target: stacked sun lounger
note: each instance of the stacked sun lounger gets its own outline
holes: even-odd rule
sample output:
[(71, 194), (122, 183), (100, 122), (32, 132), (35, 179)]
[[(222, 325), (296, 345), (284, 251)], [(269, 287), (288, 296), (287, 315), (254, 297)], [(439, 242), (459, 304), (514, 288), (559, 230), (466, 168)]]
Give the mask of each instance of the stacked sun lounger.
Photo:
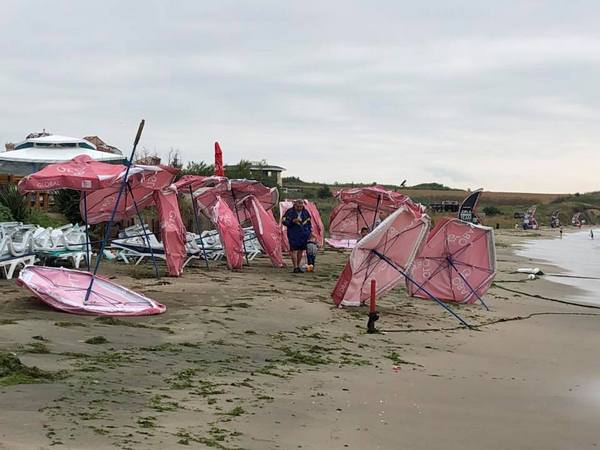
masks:
[[(121, 231), (118, 239), (112, 241), (111, 249), (117, 252), (117, 258), (128, 264), (134, 260), (136, 265), (149, 258), (165, 259), (164, 248), (162, 244), (151, 231), (147, 225), (134, 225)], [(224, 256), (224, 250), (218, 232), (211, 230), (206, 230), (200, 235), (190, 232), (186, 234), (187, 239), (186, 248), (188, 258), (185, 263), (184, 268), (192, 259), (205, 259), (211, 261), (221, 260)], [(257, 239), (253, 229), (249, 227), (244, 229), (246, 253), (250, 261), (262, 253), (262, 249)]]
[(85, 227), (71, 224), (58, 228), (45, 228), (19, 222), (5, 222), (0, 224), (0, 270), (7, 279), (11, 279), (18, 267), (34, 264), (37, 260), (45, 264), (51, 259), (70, 263), (73, 267), (78, 268), (86, 258), (86, 248)]

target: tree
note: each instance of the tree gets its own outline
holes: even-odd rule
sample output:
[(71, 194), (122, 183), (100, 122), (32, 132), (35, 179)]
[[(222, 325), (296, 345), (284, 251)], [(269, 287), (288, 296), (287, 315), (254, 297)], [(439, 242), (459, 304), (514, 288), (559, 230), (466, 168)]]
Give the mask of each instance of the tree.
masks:
[(242, 159), (237, 165), (229, 165), (225, 167), (225, 174), (228, 178), (233, 179), (253, 179), (253, 176), (251, 170), (252, 163), (250, 161)]
[(331, 198), (332, 196), (331, 191), (329, 187), (325, 185), (322, 185), (319, 189), (317, 193), (318, 198), (322, 199)]
[(186, 165), (181, 171), (178, 175), (178, 178), (185, 175), (210, 176), (214, 174), (214, 166), (203, 161), (196, 162), (194, 161), (189, 161)]

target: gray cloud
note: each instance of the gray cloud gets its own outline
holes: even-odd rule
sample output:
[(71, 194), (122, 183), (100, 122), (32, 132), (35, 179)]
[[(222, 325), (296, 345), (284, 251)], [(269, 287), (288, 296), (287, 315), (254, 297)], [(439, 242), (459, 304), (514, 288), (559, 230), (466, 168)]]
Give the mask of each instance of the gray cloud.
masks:
[(600, 7), (595, 2), (515, 1), (492, 6), (489, 2), (461, 1), (416, 3), (399, 1), (260, 2), (130, 1), (54, 1), (6, 1), (0, 19), (0, 50), (4, 63), (0, 72), (0, 135), (5, 141), (21, 139), (28, 132), (43, 128), (69, 135), (94, 133), (127, 150), (139, 118), (148, 119), (142, 144), (166, 154), (170, 148), (179, 148), (185, 160), (212, 158), (212, 141), (222, 141), (226, 162), (265, 158), (288, 168), (288, 174), (321, 181), (440, 182), (459, 187), (537, 191), (596, 191), (600, 132), (594, 124), (600, 110), (600, 90), (596, 87), (600, 65), (600, 33), (596, 24)]

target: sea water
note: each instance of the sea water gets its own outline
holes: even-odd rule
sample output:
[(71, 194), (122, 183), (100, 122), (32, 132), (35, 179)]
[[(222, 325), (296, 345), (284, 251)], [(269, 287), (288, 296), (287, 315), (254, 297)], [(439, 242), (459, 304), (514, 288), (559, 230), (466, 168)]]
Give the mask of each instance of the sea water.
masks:
[(564, 233), (562, 238), (527, 240), (516, 253), (520, 256), (536, 259), (560, 267), (554, 273), (545, 275), (545, 278), (555, 282), (577, 287), (582, 290), (577, 294), (573, 294), (568, 300), (589, 304), (600, 305), (600, 229), (594, 231), (595, 239), (590, 238), (590, 230), (571, 233)]

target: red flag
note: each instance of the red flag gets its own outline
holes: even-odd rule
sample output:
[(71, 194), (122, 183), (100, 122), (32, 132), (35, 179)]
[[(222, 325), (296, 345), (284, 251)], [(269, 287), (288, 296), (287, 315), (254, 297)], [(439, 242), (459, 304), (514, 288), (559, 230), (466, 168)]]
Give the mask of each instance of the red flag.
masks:
[(214, 171), (214, 175), (217, 176), (225, 176), (224, 172), (223, 159), (223, 155), (222, 151), (218, 142), (215, 142)]

